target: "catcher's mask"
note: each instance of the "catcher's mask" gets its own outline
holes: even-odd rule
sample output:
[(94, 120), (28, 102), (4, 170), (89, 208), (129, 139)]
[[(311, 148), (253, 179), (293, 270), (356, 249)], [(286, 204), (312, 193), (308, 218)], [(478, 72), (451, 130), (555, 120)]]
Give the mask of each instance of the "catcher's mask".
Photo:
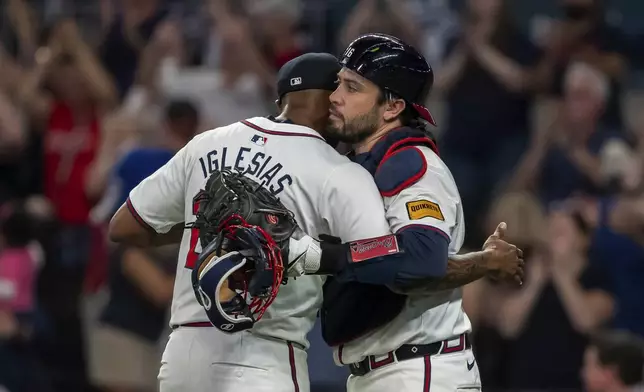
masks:
[[(193, 288), (198, 302), (203, 306), (210, 321), (215, 327), (224, 332), (233, 333), (251, 328), (264, 314), (275, 298), (284, 279), (283, 246), (279, 245), (285, 237), (287, 244), (292, 230), (286, 230), (282, 239), (282, 227), (285, 221), (294, 222), (292, 214), (287, 209), (267, 208), (267, 204), (258, 205), (257, 198), (273, 196), (259, 185), (237, 173), (225, 171), (214, 174), (207, 184), (194, 227), (200, 230), (200, 242), (205, 245), (197, 260), (191, 276)], [(222, 302), (221, 293), (226, 287), (232, 291), (233, 297)], [(265, 221), (261, 224), (255, 224), (260, 217)], [(211, 209), (214, 203), (217, 207), (215, 212)], [(210, 197), (213, 193), (223, 197)], [(248, 202), (251, 197), (255, 202)], [(220, 192), (223, 186), (225, 193)]]

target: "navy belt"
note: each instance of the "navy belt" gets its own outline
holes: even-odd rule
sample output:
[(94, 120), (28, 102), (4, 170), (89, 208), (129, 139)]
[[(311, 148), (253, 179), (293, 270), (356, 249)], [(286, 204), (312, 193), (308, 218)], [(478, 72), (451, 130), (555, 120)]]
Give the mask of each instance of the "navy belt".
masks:
[[(386, 354), (386, 357), (382, 356), (368, 356), (362, 361), (350, 364), (349, 367), (351, 374), (355, 376), (363, 376), (372, 371), (379, 368), (393, 363), (416, 358), (464, 351), (471, 348), (471, 344), (469, 334), (462, 334), (459, 336), (443, 341), (423, 345), (415, 344), (404, 345), (397, 349)], [(451, 347), (447, 343), (459, 339), (459, 344)]]

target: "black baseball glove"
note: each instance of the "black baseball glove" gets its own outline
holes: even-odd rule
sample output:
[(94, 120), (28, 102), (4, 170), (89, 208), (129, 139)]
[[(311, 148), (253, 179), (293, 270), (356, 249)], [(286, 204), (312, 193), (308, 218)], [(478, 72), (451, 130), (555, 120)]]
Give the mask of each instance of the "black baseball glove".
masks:
[[(276, 296), (280, 286), (285, 281), (283, 260), (287, 260), (289, 239), (297, 226), (292, 213), (264, 187), (240, 173), (226, 170), (213, 172), (198, 200), (199, 206), (195, 221), (190, 227), (198, 229), (202, 250), (192, 274), (193, 287), (198, 300), (204, 307), (214, 325), (220, 327), (223, 317), (228, 323), (220, 329), (230, 332), (246, 329), (261, 317)], [(235, 299), (224, 301), (223, 307), (219, 307), (221, 287), (227, 287), (236, 293)], [(220, 257), (227, 253), (235, 254)], [(213, 302), (219, 306), (211, 306)]]

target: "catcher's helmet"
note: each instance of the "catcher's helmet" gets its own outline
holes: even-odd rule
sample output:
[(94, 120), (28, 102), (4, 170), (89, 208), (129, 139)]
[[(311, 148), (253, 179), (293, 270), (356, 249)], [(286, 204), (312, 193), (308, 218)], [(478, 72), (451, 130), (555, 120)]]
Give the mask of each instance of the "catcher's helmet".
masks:
[(355, 72), (374, 83), (382, 89), (390, 92), (404, 100), (414, 108), (422, 118), (435, 125), (435, 121), (429, 112), (423, 105), (433, 84), (434, 77), (432, 68), (421, 54), (412, 46), (393, 36), (377, 33), (371, 33), (359, 37), (348, 46), (341, 58), (341, 65)]

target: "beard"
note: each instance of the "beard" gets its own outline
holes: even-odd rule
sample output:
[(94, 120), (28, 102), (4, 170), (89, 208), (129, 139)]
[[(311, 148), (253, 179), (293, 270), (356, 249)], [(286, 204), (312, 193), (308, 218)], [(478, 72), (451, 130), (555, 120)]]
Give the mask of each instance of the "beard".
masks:
[(341, 142), (352, 144), (362, 142), (377, 131), (379, 124), (379, 114), (378, 107), (374, 106), (370, 111), (366, 113), (347, 120), (345, 117), (339, 119), (340, 124), (335, 124), (330, 121), (327, 128), (326, 133), (329, 137)]

